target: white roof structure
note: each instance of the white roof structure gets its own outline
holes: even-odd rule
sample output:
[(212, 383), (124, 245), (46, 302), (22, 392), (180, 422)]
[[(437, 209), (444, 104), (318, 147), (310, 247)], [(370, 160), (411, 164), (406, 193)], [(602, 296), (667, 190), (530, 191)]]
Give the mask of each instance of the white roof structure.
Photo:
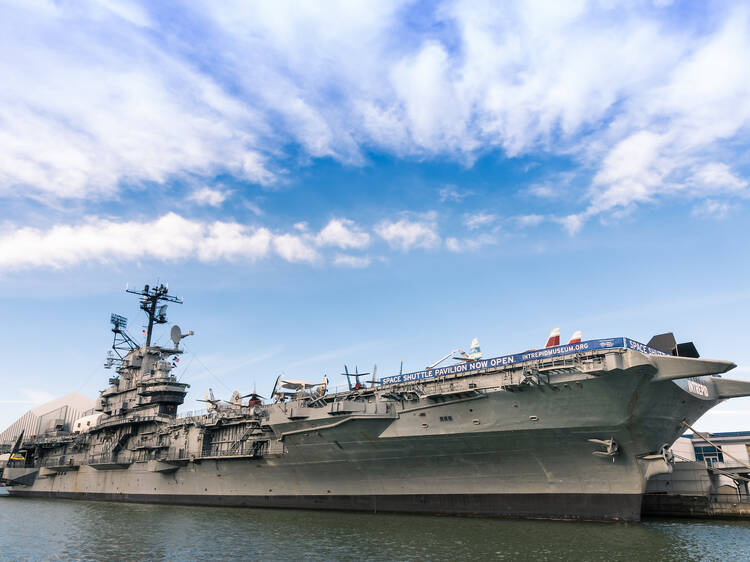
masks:
[(69, 394), (33, 408), (0, 433), (0, 445), (12, 444), (23, 430), (25, 437), (39, 435), (51, 429), (58, 423), (64, 424), (65, 429), (69, 429), (73, 421), (83, 416), (85, 412), (94, 408), (96, 401), (93, 399), (78, 393)]

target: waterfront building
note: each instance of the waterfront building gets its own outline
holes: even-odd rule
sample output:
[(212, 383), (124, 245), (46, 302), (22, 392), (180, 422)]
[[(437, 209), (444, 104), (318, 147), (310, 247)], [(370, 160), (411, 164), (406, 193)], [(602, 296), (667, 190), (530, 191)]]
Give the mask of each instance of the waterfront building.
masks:
[(644, 513), (652, 515), (702, 515), (737, 516), (750, 515), (750, 431), (735, 431), (737, 432), (683, 434), (671, 447), (675, 460), (672, 472), (655, 475), (648, 481), (644, 498)]

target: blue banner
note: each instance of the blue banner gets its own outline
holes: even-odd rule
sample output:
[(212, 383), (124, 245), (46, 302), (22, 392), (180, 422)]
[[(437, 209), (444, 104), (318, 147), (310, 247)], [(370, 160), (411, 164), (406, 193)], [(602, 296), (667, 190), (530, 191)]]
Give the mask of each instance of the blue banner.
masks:
[(628, 338), (618, 337), (619, 338), (599, 339), (586, 341), (574, 344), (539, 349), (516, 354), (441, 367), (386, 377), (380, 379), (381, 384), (385, 385), (417, 382), (442, 376), (458, 374), (468, 374), (475, 371), (512, 365), (530, 361), (604, 349), (624, 348), (634, 350), (644, 354), (653, 355), (669, 355), (660, 351)]

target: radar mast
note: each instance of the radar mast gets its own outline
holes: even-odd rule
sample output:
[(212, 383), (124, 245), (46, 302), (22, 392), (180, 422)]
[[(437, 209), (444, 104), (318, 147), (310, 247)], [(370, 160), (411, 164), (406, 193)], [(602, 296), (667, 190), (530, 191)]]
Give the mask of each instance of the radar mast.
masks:
[(166, 312), (167, 304), (159, 305), (161, 301), (172, 303), (183, 304), (183, 299), (168, 294), (168, 285), (161, 284), (153, 288), (146, 284), (142, 290), (133, 290), (126, 288), (126, 292), (141, 296), (140, 307), (148, 315), (148, 320), (145, 346), (148, 348), (151, 344), (152, 333), (154, 324), (163, 324), (167, 322)]

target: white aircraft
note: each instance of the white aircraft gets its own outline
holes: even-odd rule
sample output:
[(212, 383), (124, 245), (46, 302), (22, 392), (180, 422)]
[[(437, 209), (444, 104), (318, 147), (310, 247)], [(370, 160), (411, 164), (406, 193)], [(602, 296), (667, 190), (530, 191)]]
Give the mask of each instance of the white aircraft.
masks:
[(282, 375), (279, 375), (276, 380), (271, 395), (271, 397), (275, 399), (283, 399), (288, 393), (276, 390), (279, 388), (285, 389), (297, 392), (303, 392), (318, 387), (317, 394), (322, 396), (327, 391), (328, 385), (328, 380), (325, 374), (321, 382), (315, 383), (308, 381), (296, 379), (281, 379)]
[[(482, 358), (482, 353), (480, 349), (479, 343), (477, 338), (474, 338), (471, 344), (470, 353), (467, 354), (463, 349), (457, 349), (453, 350), (434, 363), (426, 367), (427, 370), (434, 368), (441, 363), (452, 356), (453, 359), (465, 362), (469, 362), (476, 361)], [(458, 354), (457, 356), (453, 356), (453, 354)]]
[(278, 382), (280, 382), (281, 387), (287, 389), (291, 390), (304, 391), (308, 389), (313, 388), (318, 385), (318, 384), (303, 380), (288, 379), (282, 379)]
[(482, 354), (479, 343), (477, 338), (474, 338), (471, 343), (470, 352), (467, 354), (464, 350), (460, 349), (456, 350), (459, 356), (453, 357), (453, 359), (462, 360), (460, 361), (469, 362), (476, 361), (482, 358)]

